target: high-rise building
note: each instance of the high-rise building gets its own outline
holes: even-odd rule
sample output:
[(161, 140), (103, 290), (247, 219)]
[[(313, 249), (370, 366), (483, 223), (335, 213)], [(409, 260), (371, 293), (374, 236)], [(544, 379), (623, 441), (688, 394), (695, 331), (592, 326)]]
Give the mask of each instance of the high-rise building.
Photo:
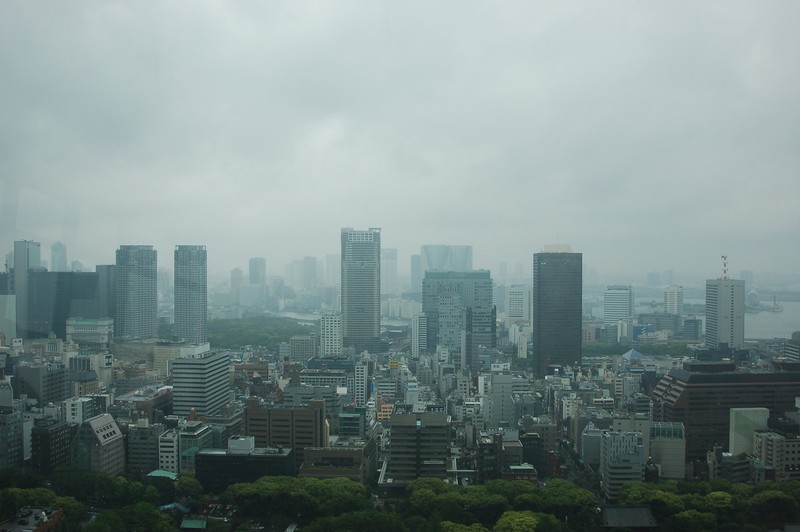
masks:
[(201, 344), (207, 342), (207, 254), (205, 246), (193, 245), (177, 245), (174, 251), (174, 305), (175, 333), (178, 338), (194, 344)]
[(396, 295), (399, 293), (398, 278), (397, 249), (391, 248), (381, 249), (381, 293), (385, 295)]
[(352, 347), (359, 351), (379, 352), (381, 347), (380, 336), (380, 263), (380, 229), (356, 230), (344, 227), (341, 231), (341, 298), (343, 339), (344, 347)]
[(83, 469), (115, 475), (122, 473), (125, 468), (125, 442), (124, 437), (112, 416), (108, 413), (97, 416), (81, 423), (71, 445), (71, 467), (78, 469)]
[(29, 241), (14, 241), (14, 265), (13, 286), (16, 297), (16, 322), (17, 328), (16, 337), (29, 338), (29, 275), (31, 271), (41, 269), (41, 247), (39, 242)]
[(615, 325), (620, 321), (625, 321), (634, 315), (634, 291), (632, 286), (613, 285), (608, 286), (604, 294), (604, 326)]
[(50, 270), (54, 272), (64, 272), (69, 271), (67, 264), (67, 254), (66, 245), (59, 241), (51, 244), (51, 266)]
[(522, 285), (513, 285), (507, 289), (507, 314), (509, 322), (518, 321), (530, 322), (532, 313), (531, 311), (532, 299), (532, 295), (530, 286)]
[(465, 272), (447, 271), (426, 271), (423, 283), (423, 311), (427, 318), (428, 352), (433, 353), (439, 346), (447, 348), (451, 354), (461, 353), (461, 368), (475, 372), (479, 370), (478, 348), (482, 346), (488, 348), (496, 347), (496, 312), (492, 300), (493, 284), (488, 270), (480, 270)]
[(446, 478), (450, 438), (450, 427), (445, 413), (404, 413), (396, 412), (391, 415), (391, 433), (388, 445), (388, 457), (387, 476), (392, 478), (394, 484), (406, 484), (420, 477)]
[(566, 246), (545, 247), (545, 252), (533, 254), (533, 346), (534, 368), (538, 375), (544, 375), (549, 365), (571, 365), (581, 361), (582, 292), (582, 254), (573, 252)]
[(424, 314), (415, 314), (412, 318), (412, 337), (411, 348), (412, 356), (417, 357), (421, 354), (427, 352), (427, 316)]
[(256, 257), (249, 260), (249, 283), (253, 285), (264, 286), (266, 285), (266, 260), (262, 257)]
[(422, 268), (421, 255), (417, 254), (412, 254), (410, 258), (410, 280), (411, 284), (410, 291), (416, 294), (421, 294), (422, 286)]
[(171, 361), (172, 367), (173, 389), (173, 413), (178, 416), (187, 417), (193, 408), (199, 417), (215, 416), (229, 400), (229, 356), (223, 352), (215, 353), (211, 352), (207, 343), (202, 345), (182, 348), (180, 357)]
[(320, 357), (337, 357), (341, 356), (343, 351), (342, 332), (342, 320), (341, 313), (335, 312), (330, 312), (323, 314), (320, 318)]
[(664, 308), (666, 314), (682, 315), (683, 309), (683, 287), (681, 286), (673, 285), (666, 288), (664, 292)]
[(157, 252), (151, 245), (122, 245), (116, 252), (116, 301), (115, 336), (118, 340), (125, 339), (144, 339), (157, 337), (158, 328), (157, 319)]
[(426, 271), (448, 271), (461, 272), (473, 270), (473, 262), (472, 258), (473, 252), (472, 246), (462, 245), (423, 245), (421, 248), (421, 263), (423, 279)]
[(624, 484), (631, 482), (640, 482), (644, 480), (644, 468), (647, 458), (644, 449), (644, 438), (642, 432), (604, 432), (602, 436), (600, 467), (602, 479), (603, 490), (607, 499), (611, 501), (616, 500)]
[(732, 348), (736, 349), (744, 347), (744, 310), (745, 306), (744, 281), (725, 278), (711, 279), (706, 281), (706, 317), (705, 321), (706, 329), (705, 344), (707, 348), (714, 349)]

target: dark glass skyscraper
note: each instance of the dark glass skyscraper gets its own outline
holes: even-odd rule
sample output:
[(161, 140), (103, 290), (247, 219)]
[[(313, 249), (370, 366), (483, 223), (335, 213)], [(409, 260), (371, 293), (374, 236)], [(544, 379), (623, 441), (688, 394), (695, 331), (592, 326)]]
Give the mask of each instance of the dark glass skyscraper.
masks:
[(582, 323), (582, 254), (569, 252), (563, 249), (548, 252), (547, 247), (545, 252), (533, 254), (533, 349), (534, 369), (539, 376), (544, 376), (549, 365), (572, 365), (581, 361)]
[(380, 352), (380, 265), (381, 261), (380, 244), (380, 229), (356, 230), (349, 228), (341, 228), (341, 299), (343, 344), (345, 348), (353, 347), (358, 351), (367, 350), (371, 352)]
[(196, 344), (206, 343), (207, 337), (207, 254), (205, 246), (195, 245), (177, 245), (174, 252), (174, 291), (175, 333), (178, 338)]

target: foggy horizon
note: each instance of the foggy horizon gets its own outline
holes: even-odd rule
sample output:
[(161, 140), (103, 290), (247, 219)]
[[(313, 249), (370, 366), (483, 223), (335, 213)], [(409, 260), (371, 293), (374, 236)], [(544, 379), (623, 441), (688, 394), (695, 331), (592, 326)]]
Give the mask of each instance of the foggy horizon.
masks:
[(800, 223), (794, 201), (800, 191), (800, 63), (799, 4), (788, 2), (544, 4), (408, 3), (127, 4), (91, 2), (83, 4), (6, 2), (0, 10), (0, 250), (5, 255), (19, 239), (38, 240), (48, 264), (52, 242), (65, 242), (69, 259), (89, 265), (114, 263), (114, 252), (121, 244), (154, 244), (161, 268), (172, 269), (174, 245), (207, 245), (209, 278), (218, 277), (258, 256), (266, 258), (268, 275), (281, 276), (290, 260), (338, 254), (340, 228), (382, 228), (382, 247), (398, 249), (398, 274), (408, 276), (410, 255), (426, 244), (472, 245), (475, 266), (495, 272), (500, 261), (529, 273), (533, 254), (554, 243), (570, 244), (599, 279), (624, 283), (653, 271), (674, 270), (676, 281), (719, 277), (727, 254), (732, 278), (749, 269), (757, 279), (781, 279), (795, 288), (800, 284)]

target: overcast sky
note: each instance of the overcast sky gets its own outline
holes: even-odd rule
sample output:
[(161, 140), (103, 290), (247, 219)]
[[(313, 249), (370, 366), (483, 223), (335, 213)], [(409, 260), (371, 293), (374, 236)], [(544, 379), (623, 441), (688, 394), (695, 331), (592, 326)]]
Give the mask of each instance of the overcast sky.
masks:
[(14, 239), (38, 239), (47, 261), (51, 242), (65, 241), (70, 258), (89, 264), (112, 263), (119, 244), (154, 244), (161, 264), (171, 268), (174, 244), (207, 244), (210, 272), (246, 266), (248, 257), (265, 256), (270, 274), (282, 274), (289, 259), (338, 253), (340, 227), (381, 227), (383, 246), (399, 248), (400, 273), (408, 272), (408, 256), (424, 244), (473, 244), (476, 267), (495, 268), (501, 259), (530, 269), (531, 253), (557, 242), (571, 244), (601, 276), (669, 269), (714, 277), (721, 273), (720, 254), (730, 255), (731, 271), (797, 272), (800, 261), (800, 7), (799, 1), (630, 2), (332, 2), (35, 2), (6, 0), (0, 4), (0, 250), (9, 250)]

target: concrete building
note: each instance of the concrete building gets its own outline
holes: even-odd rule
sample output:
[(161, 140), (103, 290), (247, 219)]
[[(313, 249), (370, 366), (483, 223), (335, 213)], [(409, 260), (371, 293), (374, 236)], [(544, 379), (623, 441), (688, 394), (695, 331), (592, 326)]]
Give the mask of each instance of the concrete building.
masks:
[(325, 406), (324, 401), (311, 400), (307, 406), (265, 405), (256, 398), (247, 399), (245, 411), (245, 434), (255, 438), (255, 445), (259, 447), (287, 447), (293, 449), (293, 465), (294, 471), (298, 471), (305, 458), (305, 449), (309, 447), (328, 447), (329, 424), (325, 418)]
[(581, 362), (582, 316), (582, 253), (572, 253), (567, 246), (547, 246), (544, 252), (534, 254), (533, 267), (533, 348), (534, 370), (538, 376), (545, 376), (548, 366), (557, 365), (573, 365)]
[(67, 398), (68, 392), (68, 381), (69, 373), (67, 368), (61, 364), (49, 363), (51, 364), (27, 365), (20, 365), (15, 368), (15, 377), (14, 396), (18, 398), (23, 393), (31, 399), (35, 399), (40, 407), (51, 403), (59, 403)]
[(659, 469), (659, 477), (665, 479), (683, 480), (686, 475), (686, 446), (685, 431), (682, 423), (671, 423), (655, 422), (650, 425), (649, 436), (649, 456)]
[(317, 339), (316, 335), (312, 334), (310, 335), (296, 336), (292, 336), (289, 341), (290, 355), (290, 360), (293, 362), (305, 365), (308, 361), (310, 359), (316, 356), (317, 352)]
[(739, 349), (744, 347), (744, 312), (745, 304), (744, 281), (723, 278), (706, 280), (706, 293), (705, 344), (707, 348), (714, 350), (728, 348)]
[(175, 334), (178, 339), (187, 341), (192, 344), (201, 344), (207, 342), (207, 255), (206, 246), (194, 245), (177, 245), (174, 251), (174, 310)]
[(114, 322), (111, 317), (90, 319), (84, 318), (68, 318), (66, 321), (66, 341), (77, 343), (84, 349), (97, 350), (108, 350), (113, 343), (114, 339)]
[(673, 285), (666, 288), (664, 292), (664, 308), (666, 313), (680, 316), (683, 312), (683, 287), (681, 286)]
[(380, 229), (358, 230), (344, 227), (341, 231), (341, 299), (343, 342), (344, 347), (353, 347), (358, 353), (365, 350), (376, 353), (381, 350), (380, 332), (381, 286), (381, 252)]
[(449, 456), (450, 430), (446, 413), (406, 413), (396, 412), (391, 415), (390, 422), (391, 426), (388, 447), (388, 460), (385, 480), (394, 484), (406, 484), (421, 477), (447, 478), (447, 465)]
[(329, 447), (312, 447), (306, 448), (304, 461), (299, 471), (299, 476), (317, 478), (321, 479), (342, 477), (366, 484), (376, 477), (377, 465), (377, 446), (373, 437), (344, 437), (340, 435)]
[(158, 326), (157, 317), (157, 252), (151, 245), (122, 245), (116, 252), (116, 299), (115, 336), (119, 339), (145, 339), (157, 337)]
[(216, 415), (229, 400), (230, 383), (229, 378), (230, 361), (227, 353), (221, 352), (215, 353), (210, 350), (209, 343), (182, 349), (180, 358), (174, 359), (172, 363), (173, 393), (173, 413), (178, 416), (187, 417), (193, 409), (199, 417)]
[(731, 454), (736, 455), (742, 453), (751, 454), (753, 451), (753, 433), (757, 430), (767, 430), (770, 413), (769, 408), (731, 408), (729, 422), (729, 438), (728, 449)]
[(644, 450), (643, 437), (642, 433), (636, 432), (605, 432), (602, 437), (600, 462), (601, 486), (607, 500), (612, 501), (616, 500), (624, 484), (631, 482), (644, 480), (644, 467), (647, 460)]
[(730, 408), (768, 408), (771, 418), (777, 419), (793, 408), (795, 397), (800, 386), (800, 371), (761, 372), (737, 371), (734, 363), (684, 363), (683, 369), (673, 369), (659, 381), (651, 395), (654, 421), (682, 422), (686, 431), (687, 460), (706, 459), (706, 453), (718, 445), (723, 451), (729, 440)]
[(70, 445), (73, 433), (70, 427), (66, 422), (57, 420), (50, 417), (35, 418), (31, 432), (31, 467), (34, 471), (48, 477), (59, 467), (68, 466), (71, 460)]
[(250, 259), (249, 260), (249, 266), (248, 275), (250, 284), (262, 287), (266, 285), (266, 260), (262, 257), (255, 257)]
[(381, 293), (385, 295), (399, 295), (397, 253), (397, 249), (391, 248), (385, 248), (381, 250)]
[(530, 286), (522, 285), (514, 285), (508, 288), (507, 298), (507, 317), (509, 322), (521, 321), (530, 323), (532, 315), (532, 291)]
[(17, 468), (22, 466), (25, 456), (23, 434), (23, 420), (22, 413), (9, 407), (4, 406), (0, 408), (0, 468)]
[(146, 418), (139, 420), (136, 424), (129, 426), (127, 433), (127, 465), (129, 470), (135, 472), (142, 474), (147, 474), (154, 470), (159, 469), (159, 436), (165, 432), (165, 425), (158, 423), (154, 424), (150, 424)]
[(621, 321), (628, 321), (634, 314), (634, 290), (632, 286), (614, 285), (608, 286), (604, 294), (604, 301), (603, 305), (604, 313), (604, 326), (615, 325)]
[(81, 423), (71, 445), (71, 466), (77, 469), (86, 469), (106, 473), (113, 476), (122, 473), (125, 469), (125, 449), (124, 438), (112, 416), (108, 414), (102, 414)]
[(489, 271), (485, 270), (464, 272), (427, 271), (423, 280), (423, 312), (427, 319), (427, 351), (433, 353), (440, 347), (444, 347), (453, 355), (459, 355), (460, 369), (468, 369), (474, 373), (479, 372), (480, 364), (478, 356), (479, 347), (492, 348), (496, 347), (496, 310), (492, 302), (492, 294), (493, 286)]
[(415, 314), (412, 318), (412, 327), (411, 332), (412, 336), (411, 343), (411, 352), (413, 357), (417, 357), (427, 352), (427, 344), (428, 340), (427, 327), (427, 316), (424, 314)]
[(195, 458), (197, 479), (206, 491), (218, 494), (222, 493), (231, 485), (237, 483), (252, 483), (265, 476), (295, 476), (293, 453), (292, 448), (264, 448), (256, 447), (254, 438), (250, 436), (232, 435), (227, 442), (227, 448), (206, 448), (198, 451)]
[(51, 264), (50, 271), (57, 272), (64, 272), (69, 271), (68, 266), (66, 245), (59, 241), (57, 241), (51, 245)]
[(41, 258), (41, 246), (39, 242), (29, 241), (15, 241), (13, 261), (14, 268), (13, 277), (13, 292), (16, 297), (16, 323), (17, 327), (16, 338), (29, 338), (29, 286), (28, 282), (30, 271), (42, 269)]
[(323, 314), (320, 318), (320, 356), (325, 358), (332, 357), (340, 357), (343, 352), (342, 321), (341, 313), (337, 312), (330, 312)]

